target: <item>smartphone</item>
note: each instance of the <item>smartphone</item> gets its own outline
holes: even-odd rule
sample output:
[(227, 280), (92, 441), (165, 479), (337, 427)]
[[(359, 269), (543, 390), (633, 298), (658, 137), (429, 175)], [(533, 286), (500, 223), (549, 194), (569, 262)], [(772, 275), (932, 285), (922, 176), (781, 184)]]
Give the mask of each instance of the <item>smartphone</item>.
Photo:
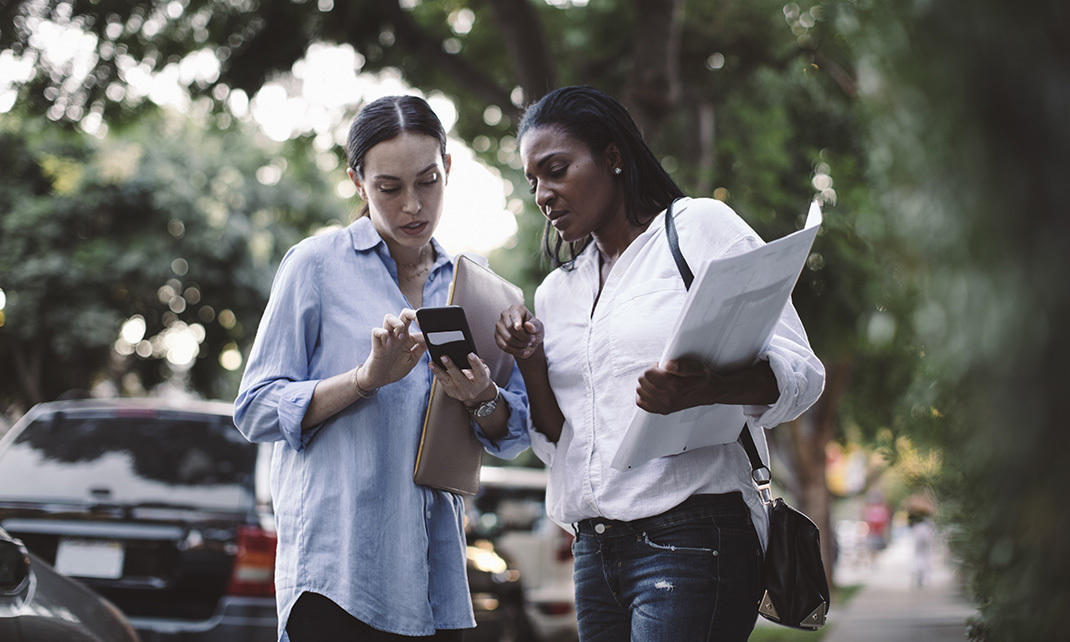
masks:
[(437, 365), (442, 366), (441, 356), (445, 355), (460, 369), (470, 369), (468, 354), (476, 352), (474, 341), (463, 308), (455, 305), (419, 308), (416, 312), (417, 320), (426, 341), (430, 357)]

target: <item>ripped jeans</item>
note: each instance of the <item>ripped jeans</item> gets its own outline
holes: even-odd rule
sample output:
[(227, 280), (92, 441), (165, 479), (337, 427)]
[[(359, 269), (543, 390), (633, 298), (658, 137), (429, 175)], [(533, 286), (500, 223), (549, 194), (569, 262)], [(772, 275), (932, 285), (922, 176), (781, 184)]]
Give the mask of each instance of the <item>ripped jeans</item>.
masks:
[(596, 518), (575, 523), (576, 539), (573, 544), (577, 618), (581, 642), (653, 642), (677, 641), (746, 642), (756, 622), (760, 580), (761, 548), (747, 508), (739, 492), (711, 495), (696, 495), (661, 515), (627, 522)]

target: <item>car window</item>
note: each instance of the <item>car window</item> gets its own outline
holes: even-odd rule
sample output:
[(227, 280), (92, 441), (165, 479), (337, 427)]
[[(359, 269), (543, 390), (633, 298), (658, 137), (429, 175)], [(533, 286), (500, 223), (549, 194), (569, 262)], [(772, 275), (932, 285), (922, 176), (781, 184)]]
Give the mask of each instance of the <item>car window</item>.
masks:
[(529, 532), (539, 530), (545, 518), (545, 491), (541, 489), (499, 487), (483, 485), (476, 497), (472, 498), (469, 503), (470, 528), (478, 535), (486, 536), (514, 531)]
[(254, 505), (253, 484), (257, 448), (245, 440), (229, 422), (214, 416), (176, 416), (156, 415), (125, 417), (105, 416), (75, 417), (58, 414), (31, 423), (0, 456), (0, 499), (19, 501), (93, 503), (131, 505), (190, 506), (204, 510), (247, 511)]

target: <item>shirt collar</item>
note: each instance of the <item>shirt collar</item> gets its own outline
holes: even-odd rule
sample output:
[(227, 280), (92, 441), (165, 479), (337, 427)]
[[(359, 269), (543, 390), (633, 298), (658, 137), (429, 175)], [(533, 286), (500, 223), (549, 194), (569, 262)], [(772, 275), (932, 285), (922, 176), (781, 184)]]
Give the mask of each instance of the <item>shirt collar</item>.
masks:
[(363, 216), (352, 223), (348, 228), (352, 241), (354, 249), (360, 252), (368, 251), (380, 244), (386, 245), (380, 236), (368, 216)]
[[(389, 252), (385, 242), (379, 234), (368, 216), (363, 216), (352, 223), (348, 228), (354, 249), (359, 252), (364, 252), (375, 249), (384, 256), (389, 256)], [(431, 243), (437, 257), (433, 268), (436, 269), (445, 263), (452, 262), (454, 257), (441, 246), (436, 239), (432, 238)]]

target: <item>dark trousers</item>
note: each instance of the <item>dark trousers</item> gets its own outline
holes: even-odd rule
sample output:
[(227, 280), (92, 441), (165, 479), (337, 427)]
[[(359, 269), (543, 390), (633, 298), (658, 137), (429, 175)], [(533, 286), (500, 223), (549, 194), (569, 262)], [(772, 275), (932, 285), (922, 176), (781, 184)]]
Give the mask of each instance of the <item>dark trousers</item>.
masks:
[(406, 640), (433, 640), (437, 642), (461, 642), (463, 638), (463, 630), (438, 630), (435, 635), (414, 637), (394, 634), (377, 630), (351, 615), (330, 599), (320, 594), (305, 592), (300, 595), (292, 610), (286, 625), (286, 630), (291, 642), (386, 642)]

